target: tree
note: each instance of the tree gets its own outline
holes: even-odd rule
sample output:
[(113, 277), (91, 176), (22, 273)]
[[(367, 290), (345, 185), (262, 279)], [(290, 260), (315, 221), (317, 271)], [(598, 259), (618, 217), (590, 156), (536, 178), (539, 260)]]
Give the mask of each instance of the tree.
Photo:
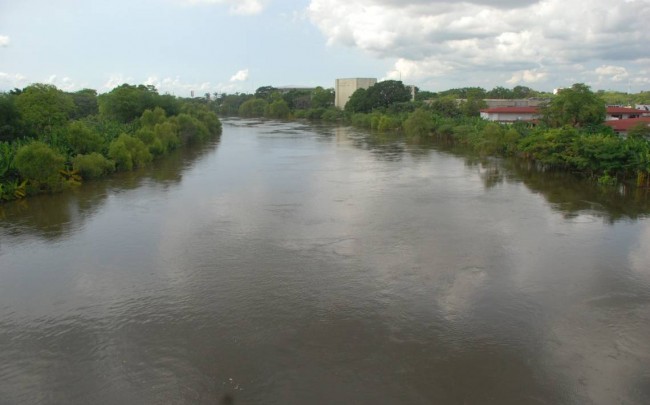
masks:
[(429, 135), (433, 130), (434, 126), (434, 122), (430, 114), (422, 108), (418, 108), (412, 113), (409, 116), (404, 122), (403, 126), (405, 131), (409, 135), (414, 136)]
[(650, 122), (641, 122), (629, 128), (627, 135), (628, 139), (650, 139)]
[(148, 163), (152, 160), (152, 156), (147, 147), (141, 140), (126, 134), (122, 134), (110, 144), (108, 155), (115, 163), (117, 168), (121, 170), (130, 170), (144, 165)]
[(383, 107), (387, 107), (394, 103), (410, 101), (411, 97), (410, 91), (405, 87), (401, 81), (389, 80), (379, 82), (369, 88), (367, 95), (371, 103), (373, 108)]
[(97, 91), (93, 89), (83, 89), (73, 93), (69, 93), (72, 98), (74, 105), (74, 110), (71, 115), (71, 119), (77, 119), (86, 117), (86, 116), (98, 114), (99, 110), (97, 96)]
[(254, 98), (244, 102), (240, 106), (238, 111), (240, 116), (249, 118), (256, 117), (263, 117), (268, 104), (265, 100), (261, 99)]
[(87, 154), (93, 152), (100, 152), (104, 146), (104, 139), (98, 132), (87, 126), (84, 122), (78, 121), (72, 121), (67, 128), (67, 141), (74, 154)]
[(268, 105), (265, 115), (270, 118), (281, 119), (285, 119), (289, 117), (290, 111), (289, 107), (286, 102), (282, 99), (275, 101)]
[(152, 109), (156, 106), (159, 96), (155, 87), (151, 86), (122, 84), (108, 93), (104, 94), (99, 97), (99, 110), (101, 114), (124, 123), (128, 123), (140, 117), (145, 110)]
[(25, 88), (21, 94), (17, 96), (15, 103), (16, 107), (22, 118), (26, 126), (35, 133), (42, 132), (50, 132), (53, 128), (65, 125), (68, 121), (71, 114), (74, 110), (74, 105), (71, 97), (51, 84), (34, 84)]
[(461, 111), (456, 100), (451, 97), (447, 96), (435, 100), (429, 105), (429, 109), (430, 109), (435, 113), (443, 117), (447, 117), (452, 118), (457, 117), (461, 115)]
[(262, 86), (257, 89), (254, 94), (255, 98), (261, 99), (271, 103), (272, 100), (272, 96), (280, 91), (278, 89), (271, 86)]
[(396, 103), (405, 102), (409, 101), (411, 97), (410, 91), (405, 87), (401, 81), (389, 80), (377, 83), (367, 89), (359, 89), (354, 92), (346, 104), (345, 110), (352, 112), (370, 112), (376, 108), (386, 108)]
[(499, 86), (498, 86), (487, 92), (486, 97), (490, 98), (501, 99), (509, 99), (514, 98), (512, 90)]
[(330, 107), (334, 105), (335, 95), (334, 89), (325, 89), (319, 86), (314, 89), (311, 93), (311, 108), (326, 108)]
[(600, 124), (605, 120), (606, 110), (605, 104), (603, 100), (590, 90), (589, 86), (581, 83), (577, 83), (570, 88), (561, 90), (547, 105), (542, 108), (543, 119), (549, 126), (556, 127), (567, 125), (575, 127), (581, 127)]
[(39, 141), (35, 141), (20, 148), (17, 152), (14, 161), (14, 165), (22, 177), (29, 180), (36, 188), (40, 188), (44, 186), (52, 190), (58, 189), (62, 182), (58, 171), (64, 168), (65, 158), (46, 144)]
[(472, 116), (476, 117), (480, 116), (480, 110), (487, 107), (487, 105), (483, 99), (471, 97), (461, 103), (460, 109), (464, 115), (468, 116)]
[(367, 94), (367, 89), (361, 88), (355, 91), (351, 96), (345, 105), (344, 110), (350, 112), (354, 113), (363, 112), (370, 112), (372, 109), (372, 104), (371, 104)]
[(0, 141), (9, 141), (17, 137), (20, 132), (20, 116), (17, 108), (15, 104), (16, 96), (10, 93), (0, 93)]

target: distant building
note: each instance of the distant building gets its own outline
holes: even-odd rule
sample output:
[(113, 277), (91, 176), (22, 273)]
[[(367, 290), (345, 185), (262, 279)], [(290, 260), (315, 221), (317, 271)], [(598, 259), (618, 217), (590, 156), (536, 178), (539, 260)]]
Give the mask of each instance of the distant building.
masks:
[(483, 100), (487, 105), (488, 108), (510, 107), (537, 107), (550, 101), (549, 99), (543, 98), (528, 98), (524, 99), (485, 99)]
[(644, 115), (647, 111), (640, 109), (625, 107), (611, 106), (607, 106), (607, 110), (606, 121), (619, 120), (638, 118)]
[(520, 121), (527, 122), (533, 121), (539, 118), (540, 113), (538, 107), (528, 107), (514, 106), (512, 107), (501, 107), (489, 108), (480, 110), (480, 114), (481, 118), (494, 122), (509, 123)]
[[(491, 121), (505, 123), (510, 123), (519, 121), (530, 122), (539, 119), (541, 114), (539, 107), (535, 106), (526, 107), (516, 106), (510, 107), (501, 107), (489, 108), (480, 110), (481, 118)], [(647, 112), (644, 110), (624, 107), (606, 106), (606, 122), (617, 120), (624, 120), (642, 117)]]
[(640, 124), (643, 124), (650, 127), (650, 117), (639, 117), (641, 118), (636, 118), (613, 120), (607, 121), (603, 124), (612, 128), (617, 134), (622, 135), (627, 135), (628, 131), (632, 128)]
[(366, 89), (377, 83), (377, 78), (349, 78), (347, 79), (336, 79), (335, 84), (335, 106), (341, 109), (343, 109), (350, 98), (355, 91), (362, 88)]

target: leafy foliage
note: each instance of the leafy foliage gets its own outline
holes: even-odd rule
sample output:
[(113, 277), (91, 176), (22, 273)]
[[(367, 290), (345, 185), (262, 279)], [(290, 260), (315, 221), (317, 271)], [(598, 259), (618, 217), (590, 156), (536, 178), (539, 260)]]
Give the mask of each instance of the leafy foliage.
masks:
[(15, 104), (18, 112), (34, 135), (40, 132), (48, 132), (55, 128), (67, 124), (69, 118), (74, 110), (74, 106), (71, 96), (56, 88), (55, 86), (47, 84), (34, 84), (27, 87), (16, 97)]
[(83, 179), (97, 179), (115, 171), (115, 162), (106, 158), (106, 157), (99, 153), (94, 152), (87, 155), (77, 155), (73, 160), (73, 167), (75, 171), (79, 172)]
[(135, 168), (143, 166), (150, 162), (153, 158), (146, 145), (141, 140), (127, 134), (122, 134), (110, 144), (108, 155), (111, 159), (115, 161), (116, 168), (120, 170), (131, 170)]
[(43, 188), (54, 191), (60, 188), (61, 182), (59, 170), (64, 169), (65, 157), (51, 148), (45, 143), (38, 141), (34, 141), (18, 149), (14, 161), (15, 167), (23, 178), (33, 183), (34, 187), (38, 189)]
[(243, 117), (250, 118), (263, 117), (268, 104), (267, 100), (255, 98), (245, 101), (239, 108), (239, 115)]
[(590, 125), (599, 125), (605, 120), (606, 109), (604, 101), (591, 91), (589, 87), (580, 83), (576, 83), (570, 88), (561, 90), (556, 97), (551, 100), (551, 102), (542, 109), (543, 119), (550, 127), (560, 127), (566, 125), (570, 125), (576, 127), (582, 127)]

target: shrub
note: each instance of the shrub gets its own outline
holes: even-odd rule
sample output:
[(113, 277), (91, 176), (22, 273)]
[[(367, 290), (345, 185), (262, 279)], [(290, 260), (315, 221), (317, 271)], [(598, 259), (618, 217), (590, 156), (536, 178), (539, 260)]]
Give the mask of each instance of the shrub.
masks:
[(282, 98), (273, 102), (266, 107), (266, 116), (270, 118), (281, 119), (287, 119), (290, 114), (290, 110), (288, 104)]
[(144, 165), (148, 163), (152, 160), (152, 156), (147, 147), (142, 141), (127, 134), (122, 134), (109, 145), (109, 157), (115, 161), (116, 168), (120, 170), (130, 170)]
[(76, 156), (73, 160), (73, 169), (79, 173), (84, 179), (94, 179), (99, 178), (115, 171), (115, 162), (98, 153), (94, 152), (93, 153), (86, 155), (81, 154)]
[(14, 161), (14, 165), (22, 177), (29, 180), (37, 188), (46, 188), (52, 191), (58, 189), (63, 185), (59, 174), (59, 170), (63, 169), (65, 160), (64, 156), (54, 150), (43, 142), (35, 141), (20, 148), (17, 152)]
[(261, 99), (252, 99), (247, 101), (246, 101), (240, 106), (238, 111), (240, 116), (249, 118), (256, 117), (263, 117), (268, 104), (265, 100)]
[(72, 121), (67, 128), (67, 141), (73, 154), (86, 154), (92, 152), (97, 152), (101, 151), (104, 145), (104, 139), (100, 134), (89, 127), (84, 123), (80, 121)]
[(432, 118), (430, 114), (423, 109), (419, 108), (410, 114), (404, 123), (404, 129), (406, 133), (411, 136), (416, 136), (429, 135), (432, 131), (434, 127), (434, 123)]

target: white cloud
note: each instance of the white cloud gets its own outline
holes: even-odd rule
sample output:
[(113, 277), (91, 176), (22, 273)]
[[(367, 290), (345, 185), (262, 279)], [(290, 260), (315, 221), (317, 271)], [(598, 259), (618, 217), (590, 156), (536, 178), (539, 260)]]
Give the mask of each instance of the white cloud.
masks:
[(112, 90), (112, 89), (125, 83), (133, 83), (133, 78), (131, 77), (126, 77), (120, 74), (114, 74), (109, 77), (107, 81), (104, 85), (104, 88), (108, 91)]
[[(571, 66), (577, 64), (593, 65), (602, 61), (617, 60), (621, 64), (647, 58), (647, 45), (650, 41), (650, 32), (645, 26), (650, 17), (650, 0), (629, 0), (625, 2), (614, 2), (603, 0), (579, 0), (572, 2), (561, 0), (530, 0), (517, 2), (509, 0), (470, 0), (463, 2), (447, 0), (363, 0), (352, 2), (348, 0), (311, 0), (308, 11), (311, 20), (322, 32), (330, 45), (341, 45), (355, 47), (377, 57), (398, 60), (394, 68), (401, 72), (404, 79), (431, 80), (442, 75), (463, 76), (481, 74), (505, 74), (502, 80), (512, 83), (524, 82), (531, 83), (548, 80), (554, 72), (559, 77), (564, 70), (571, 71)], [(621, 78), (620, 73), (610, 78)]]
[(26, 81), (26, 77), (20, 74), (11, 74), (3, 72), (0, 72), (0, 89), (6, 89), (21, 88), (25, 87), (27, 83)]
[(249, 75), (249, 70), (247, 69), (242, 69), (244, 70), (240, 70), (233, 75), (230, 79), (230, 82), (240, 82), (245, 81), (248, 79)]
[(252, 15), (261, 13), (266, 7), (268, 0), (185, 0), (184, 2), (191, 5), (204, 4), (219, 4), (230, 5), (229, 10), (232, 14), (243, 15)]
[(6, 47), (8, 46), (10, 42), (10, 38), (9, 37), (4, 35), (0, 35), (0, 47)]
[(55, 86), (59, 89), (65, 91), (76, 91), (86, 86), (77, 83), (67, 76), (61, 77), (55, 74), (51, 74), (47, 79), (40, 81), (43, 83), (51, 84)]
[(512, 85), (516, 85), (520, 83), (533, 83), (538, 82), (544, 79), (548, 76), (548, 72), (540, 69), (535, 69), (531, 70), (526, 70), (515, 72), (512, 76), (507, 82)]
[(604, 65), (595, 69), (595, 73), (602, 79), (605, 78), (609, 78), (614, 81), (617, 82), (627, 79), (629, 76), (627, 69), (624, 67), (618, 66)]

